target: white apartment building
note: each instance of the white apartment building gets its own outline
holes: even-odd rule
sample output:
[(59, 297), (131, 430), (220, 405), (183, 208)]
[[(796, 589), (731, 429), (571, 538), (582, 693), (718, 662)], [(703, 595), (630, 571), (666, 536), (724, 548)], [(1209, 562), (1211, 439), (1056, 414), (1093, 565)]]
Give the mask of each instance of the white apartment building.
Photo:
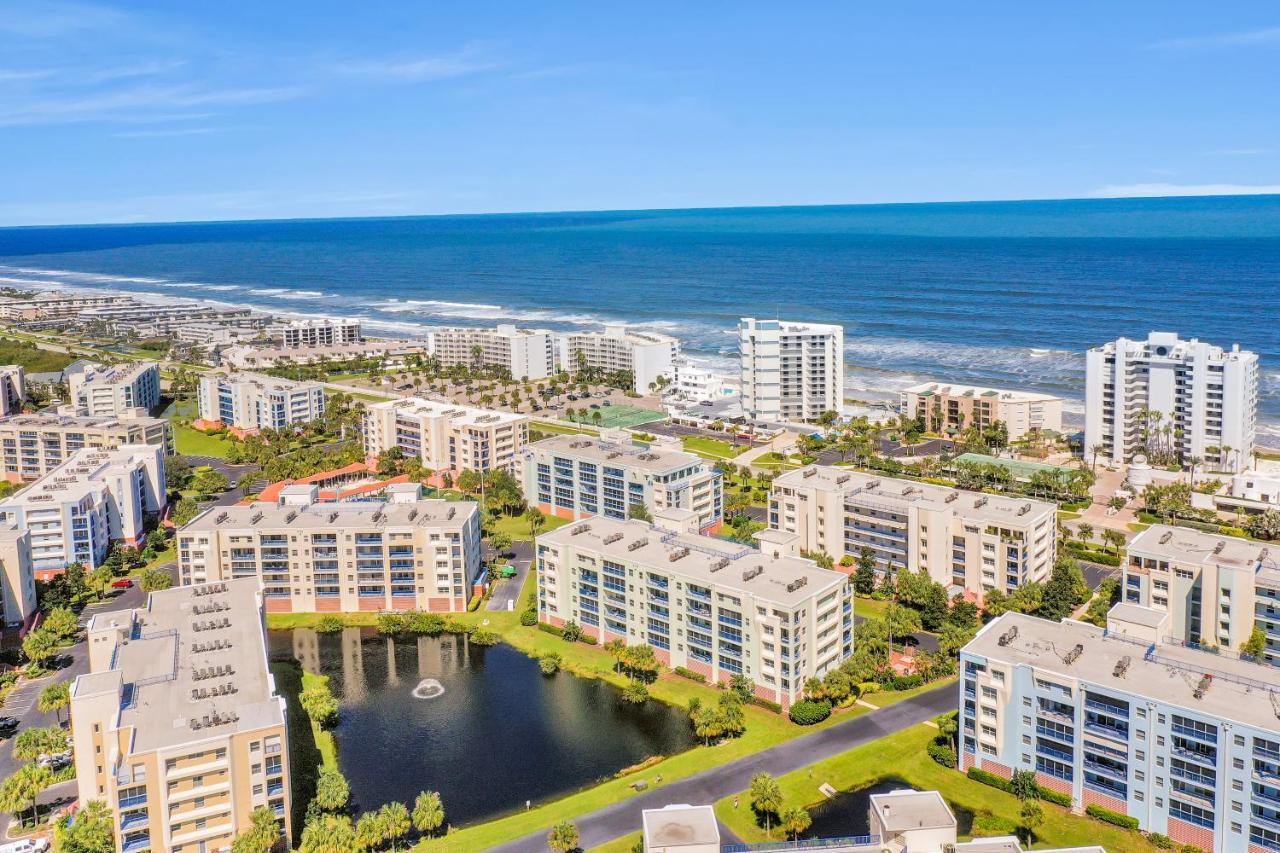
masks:
[(34, 572), (31, 561), (30, 532), (15, 522), (0, 524), (0, 609), (0, 626), (9, 627), (25, 624), (36, 612), (37, 606)]
[(366, 453), (374, 456), (392, 448), (398, 448), (405, 456), (418, 459), (429, 470), (480, 471), (504, 469), (518, 476), (522, 465), (521, 451), (528, 439), (528, 416), (417, 398), (407, 398), (372, 404), (366, 407), (364, 418), (364, 437)]
[(588, 634), (604, 641), (620, 639), (629, 644), (649, 644), (664, 665), (686, 667), (713, 682), (726, 682), (735, 674), (744, 674), (756, 684), (756, 696), (788, 706), (802, 697), (804, 681), (835, 669), (852, 651), (852, 591), (846, 574), (820, 568), (812, 561), (789, 556), (773, 557), (755, 549), (721, 539), (696, 535), (690, 512), (671, 509), (655, 514), (656, 527), (641, 521), (593, 517), (536, 537), (539, 619), (559, 627), (573, 620)]
[(250, 828), (252, 812), (259, 808), (269, 808), (287, 845), (291, 824), (290, 763), (285, 700), (279, 693), (268, 667), (262, 597), (256, 580), (250, 579), (190, 587), (179, 587), (151, 593), (144, 608), (95, 614), (88, 624), (89, 670), (72, 683), (70, 708), (79, 802), (104, 801), (110, 809), (116, 850), (191, 853), (230, 850), (233, 840)]
[(119, 541), (130, 547), (139, 547), (145, 535), (144, 521), (162, 510), (166, 502), (163, 448), (157, 445), (126, 445), (113, 449), (86, 449), (75, 452), (66, 462), (27, 487), (0, 502), (0, 527), (11, 526), (30, 532), (30, 560), (33, 571), (58, 570), (78, 561), (89, 571), (104, 561), (111, 541)]
[(199, 378), (198, 403), (200, 419), (207, 423), (217, 423), (238, 430), (249, 432), (264, 429), (283, 429), (294, 424), (310, 422), (323, 416), (325, 408), (325, 390), (321, 383), (310, 381), (296, 381), (260, 374), (236, 373), (206, 373)]
[(1136, 454), (1145, 453), (1146, 427), (1141, 414), (1146, 409), (1162, 413), (1157, 429), (1170, 428), (1167, 436), (1162, 432), (1164, 442), (1173, 446), (1184, 464), (1193, 457), (1201, 458), (1206, 469), (1235, 473), (1251, 468), (1256, 430), (1258, 393), (1258, 357), (1235, 346), (1229, 351), (1195, 339), (1182, 340), (1173, 332), (1151, 332), (1145, 341), (1121, 338), (1090, 350), (1086, 355), (1086, 412), (1084, 453), (1092, 460), (1095, 447), (1100, 447), (1099, 458), (1114, 463), (1129, 462)]
[(153, 362), (129, 363), (110, 366), (88, 362), (78, 362), (67, 370), (67, 380), (70, 398), (77, 414), (91, 416), (111, 416), (120, 417), (133, 414), (137, 408), (149, 412), (158, 405), (160, 394), (159, 365)]
[(946, 383), (926, 382), (904, 389), (900, 394), (900, 412), (907, 417), (923, 419), (927, 431), (940, 432), (950, 429), (960, 430), (975, 427), (982, 430), (1000, 421), (1007, 427), (1009, 441), (1017, 441), (1034, 431), (1062, 432), (1062, 398), (1053, 395)]
[(1236, 652), (1249, 639), (1255, 626), (1262, 628), (1267, 640), (1266, 660), (1275, 666), (1280, 664), (1280, 552), (1265, 543), (1174, 526), (1152, 525), (1128, 543), (1122, 586), (1124, 601), (1168, 613), (1169, 637), (1174, 641), (1201, 644)]
[(937, 583), (981, 596), (993, 589), (1008, 591), (1029, 582), (1048, 579), (1056, 558), (1056, 505), (1050, 502), (966, 491), (948, 487), (869, 474), (832, 466), (813, 465), (775, 477), (770, 495), (768, 526), (786, 535), (785, 544), (797, 551), (820, 551), (838, 560), (848, 555), (856, 559), (865, 546), (874, 552), (879, 570), (926, 569)]
[(125, 445), (159, 445), (166, 456), (174, 451), (169, 420), (147, 416), (95, 417), (39, 413), (17, 415), (0, 419), (0, 476), (11, 482), (31, 481), (46, 474), (63, 463), (76, 451), (86, 448), (112, 449)]
[(397, 610), (465, 611), (482, 570), (478, 503), (420, 499), (416, 490), (390, 490), (388, 500), (317, 503), (293, 493), (277, 502), (212, 508), (178, 531), (179, 582), (184, 585), (250, 577), (262, 580), (267, 612), (347, 612)]
[(644, 395), (661, 376), (673, 380), (680, 353), (678, 338), (654, 332), (630, 330), (621, 324), (609, 324), (600, 332), (577, 331), (560, 336), (560, 368), (573, 373), (581, 367), (593, 368), (607, 372), (630, 371), (633, 377), (633, 390)]
[(362, 340), (360, 321), (353, 319), (325, 318), (321, 319), (296, 319), (274, 325), (269, 330), (270, 337), (279, 348), (286, 349), (306, 348), (358, 343)]
[(21, 412), (26, 393), (25, 372), (24, 368), (19, 365), (0, 366), (0, 417), (6, 417)]
[(0, 319), (24, 322), (75, 316), (85, 309), (127, 304), (133, 302), (130, 297), (123, 295), (113, 295), (88, 292), (68, 292), (53, 291), (33, 294), (30, 298), (0, 298)]
[(1008, 779), (1015, 770), (1033, 771), (1040, 785), (1071, 797), (1076, 809), (1099, 806), (1137, 819), (1139, 828), (1212, 853), (1255, 853), (1280, 849), (1280, 685), (1269, 668), (1165, 641), (1168, 613), (1121, 602), (1110, 611), (1107, 629), (1066, 619), (1058, 623), (1010, 611), (988, 623), (960, 654), (960, 773), (975, 765)]
[(554, 333), (545, 329), (520, 329), (510, 323), (491, 328), (458, 327), (437, 329), (429, 334), (431, 353), (445, 366), (460, 364), (470, 366), (481, 365), (505, 369), (513, 380), (534, 380), (549, 377), (555, 372)]
[(677, 400), (696, 402), (714, 402), (737, 396), (740, 389), (725, 376), (685, 357), (681, 357), (676, 364), (675, 379), (669, 393), (671, 397)]
[(743, 411), (752, 420), (772, 422), (801, 422), (814, 420), (827, 411), (841, 412), (843, 404), (844, 378), (844, 329), (835, 325), (764, 319), (742, 318), (739, 324), (739, 344)]
[(322, 361), (339, 362), (376, 357), (385, 368), (404, 362), (405, 356), (429, 352), (426, 342), (403, 340), (392, 341), (378, 340), (300, 348), (267, 347), (247, 344), (226, 347), (219, 352), (220, 364), (233, 370), (260, 370), (285, 365), (302, 365), (318, 363)]
[(638, 446), (632, 443), (629, 434), (624, 432), (599, 438), (582, 435), (558, 435), (527, 445), (524, 450), (523, 480), (526, 501), (549, 515), (572, 519), (596, 515), (626, 519), (636, 504), (644, 507), (650, 514), (667, 509), (683, 509), (695, 513), (699, 530), (715, 532), (722, 522), (722, 477), (711, 464), (690, 452), (657, 446)]
[(1265, 470), (1255, 469), (1236, 474), (1232, 477), (1230, 485), (1230, 496), (1245, 502), (1260, 510), (1271, 508), (1280, 508), (1280, 467), (1274, 466)]

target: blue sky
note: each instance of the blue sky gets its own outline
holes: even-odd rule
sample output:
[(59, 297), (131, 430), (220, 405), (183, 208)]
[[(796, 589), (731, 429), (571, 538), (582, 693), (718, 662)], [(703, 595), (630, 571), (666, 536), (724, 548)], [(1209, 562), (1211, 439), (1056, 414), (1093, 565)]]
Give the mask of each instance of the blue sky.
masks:
[(244, 2), (0, 2), (0, 225), (22, 224), (623, 208), (1280, 192), (1280, 7), (1271, 2), (891, 3), (646, 2), (642, 3)]

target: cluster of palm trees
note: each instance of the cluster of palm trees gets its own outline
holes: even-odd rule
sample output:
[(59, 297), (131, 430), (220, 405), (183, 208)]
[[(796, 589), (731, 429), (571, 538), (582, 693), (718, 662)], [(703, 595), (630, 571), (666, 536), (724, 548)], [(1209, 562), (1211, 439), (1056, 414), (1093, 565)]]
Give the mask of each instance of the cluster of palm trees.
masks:
[(781, 786), (773, 776), (765, 771), (753, 776), (748, 791), (752, 808), (765, 822), (767, 834), (771, 837), (773, 822), (775, 818), (793, 840), (798, 841), (799, 836), (810, 827), (812, 820), (808, 811), (800, 806), (786, 808)]

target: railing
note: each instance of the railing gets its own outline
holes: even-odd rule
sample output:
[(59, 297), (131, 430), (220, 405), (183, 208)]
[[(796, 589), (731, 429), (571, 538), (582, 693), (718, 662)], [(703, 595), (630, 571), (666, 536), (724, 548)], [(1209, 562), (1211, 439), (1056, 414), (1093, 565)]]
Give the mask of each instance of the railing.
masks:
[(1127, 742), (1129, 737), (1127, 731), (1122, 730), (1112, 727), (1090, 722), (1086, 722), (1084, 725), (1085, 730), (1103, 736)]
[(1180, 735), (1216, 745), (1218, 740), (1217, 731), (1204, 731), (1183, 724), (1173, 723), (1170, 728), (1174, 733)]
[(1087, 698), (1085, 704), (1087, 708), (1099, 711), (1118, 718), (1128, 719), (1129, 715), (1129, 708), (1117, 706), (1097, 700)]
[(808, 839), (791, 842), (769, 842), (750, 844), (729, 844), (720, 846), (722, 853), (765, 853), (767, 851), (804, 850), (818, 850), (830, 848), (865, 846), (878, 846), (880, 842), (880, 835), (863, 835), (825, 839)]
[(1122, 769), (1086, 758), (1083, 763), (1086, 769), (1096, 773), (1108, 775), (1114, 778), (1127, 781), (1128, 777), (1128, 773), (1126, 769)]
[[(1071, 762), (1075, 759), (1072, 751), (1059, 749), (1054, 747), (1043, 744), (1036, 744), (1036, 753), (1067, 762)], [(1090, 763), (1086, 761), (1086, 766)]]
[(1127, 799), (1127, 785), (1126, 790), (1122, 790), (1095, 782), (1086, 779), (1082, 784), (1084, 788), (1112, 797), (1123, 799)]

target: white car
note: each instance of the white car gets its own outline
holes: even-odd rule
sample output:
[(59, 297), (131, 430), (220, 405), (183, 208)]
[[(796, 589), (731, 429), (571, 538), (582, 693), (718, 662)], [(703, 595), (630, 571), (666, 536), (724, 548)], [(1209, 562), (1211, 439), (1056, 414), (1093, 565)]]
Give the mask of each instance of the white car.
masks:
[(48, 850), (50, 845), (47, 839), (27, 839), (0, 845), (0, 853), (44, 853)]

